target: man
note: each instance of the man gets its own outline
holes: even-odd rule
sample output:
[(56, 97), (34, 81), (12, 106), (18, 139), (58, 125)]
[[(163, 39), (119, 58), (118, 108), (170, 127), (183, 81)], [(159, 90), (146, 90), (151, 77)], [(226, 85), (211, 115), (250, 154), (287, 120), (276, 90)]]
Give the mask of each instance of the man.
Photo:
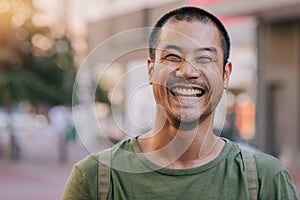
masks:
[[(157, 105), (153, 129), (147, 134), (121, 142), (110, 150), (109, 186), (107, 190), (109, 199), (269, 199), (297, 199), (295, 188), (290, 175), (277, 159), (264, 154), (254, 154), (254, 172), (258, 174), (250, 179), (258, 184), (257, 193), (253, 194), (246, 171), (246, 158), (237, 145), (228, 140), (216, 136), (213, 132), (213, 125), (215, 110), (225, 89), (227, 89), (233, 64), (229, 61), (230, 43), (228, 34), (221, 22), (214, 16), (202, 9), (191, 7), (184, 7), (172, 11), (163, 16), (157, 23), (150, 36), (150, 57), (147, 62), (148, 66), (149, 83), (153, 85), (153, 92)], [(104, 190), (104, 185), (99, 177), (98, 171), (98, 154), (94, 154), (77, 163), (74, 168), (65, 189), (64, 199), (99, 199), (98, 188)]]

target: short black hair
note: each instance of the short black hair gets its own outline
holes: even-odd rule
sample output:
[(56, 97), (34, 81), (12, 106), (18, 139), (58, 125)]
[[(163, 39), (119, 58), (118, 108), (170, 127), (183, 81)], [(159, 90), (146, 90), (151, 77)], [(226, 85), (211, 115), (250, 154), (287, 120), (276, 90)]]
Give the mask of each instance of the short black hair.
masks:
[(176, 9), (169, 12), (161, 17), (157, 22), (152, 30), (149, 40), (149, 55), (152, 61), (156, 60), (155, 59), (155, 56), (156, 46), (158, 42), (159, 37), (161, 28), (170, 20), (177, 21), (185, 21), (190, 22), (199, 21), (205, 23), (212, 23), (219, 30), (221, 38), (221, 42), (222, 48), (224, 52), (224, 67), (228, 60), (230, 52), (230, 40), (229, 35), (221, 21), (215, 16), (212, 14), (200, 8), (194, 7), (182, 7), (177, 9)]

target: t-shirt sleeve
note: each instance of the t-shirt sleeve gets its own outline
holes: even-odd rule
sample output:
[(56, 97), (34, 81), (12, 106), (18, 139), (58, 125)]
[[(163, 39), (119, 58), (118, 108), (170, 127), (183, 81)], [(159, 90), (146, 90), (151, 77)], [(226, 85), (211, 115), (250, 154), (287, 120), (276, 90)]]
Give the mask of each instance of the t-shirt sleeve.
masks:
[(295, 185), (289, 173), (285, 167), (275, 158), (271, 156), (267, 155), (256, 155), (256, 160), (259, 185), (260, 186), (259, 193), (259, 199), (262, 200), (274, 199), (279, 200), (298, 200), (298, 196), (296, 190)]
[(282, 170), (284, 171), (279, 172), (270, 182), (265, 184), (266, 186), (260, 192), (260, 198), (258, 199), (266, 199), (287, 200), (298, 200), (297, 192), (296, 191), (295, 186), (290, 175), (289, 174), (286, 170)]
[(62, 199), (65, 200), (90, 200), (97, 199), (97, 177), (98, 165), (97, 154), (93, 154), (88, 156), (74, 165), (74, 166), (67, 182), (65, 186), (63, 197)]
[(81, 200), (92, 199), (91, 196), (87, 182), (86, 178), (85, 177), (82, 173), (80, 169), (75, 165), (72, 171), (66, 184), (62, 200)]

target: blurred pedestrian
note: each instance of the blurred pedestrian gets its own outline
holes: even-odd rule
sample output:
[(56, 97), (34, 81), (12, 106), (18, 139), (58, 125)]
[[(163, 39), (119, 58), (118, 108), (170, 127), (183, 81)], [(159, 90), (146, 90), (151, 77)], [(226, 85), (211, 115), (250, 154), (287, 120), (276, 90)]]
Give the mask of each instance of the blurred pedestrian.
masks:
[[(153, 87), (153, 92), (157, 105), (153, 129), (148, 134), (122, 141), (107, 151), (89, 156), (75, 165), (66, 186), (63, 199), (226, 199), (287, 199), (292, 200), (298, 197), (292, 180), (288, 172), (276, 158), (262, 153), (256, 153), (242, 152), (238, 146), (229, 140), (216, 136), (213, 132), (213, 125), (215, 110), (225, 89), (227, 89), (232, 68), (232, 63), (228, 60), (230, 47), (230, 43), (228, 34), (221, 22), (213, 15), (199, 8), (189, 7), (184, 7), (172, 11), (163, 16), (156, 24), (150, 36), (150, 57), (147, 61), (148, 67), (149, 82)], [(102, 163), (96, 162), (98, 157)], [(105, 169), (105, 163), (109, 165)]]
[(67, 138), (68, 128), (70, 124), (71, 114), (70, 110), (68, 107), (62, 106), (55, 106), (49, 110), (48, 116), (49, 118), (52, 132), (58, 136), (58, 153), (59, 151), (58, 159), (61, 163), (67, 161)]

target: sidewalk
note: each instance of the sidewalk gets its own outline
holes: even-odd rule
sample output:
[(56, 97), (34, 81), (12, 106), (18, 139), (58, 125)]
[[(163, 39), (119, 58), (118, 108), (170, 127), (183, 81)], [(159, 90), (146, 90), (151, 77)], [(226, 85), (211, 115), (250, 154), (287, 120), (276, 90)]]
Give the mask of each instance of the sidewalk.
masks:
[(7, 158), (0, 159), (0, 199), (3, 200), (60, 200), (63, 193), (64, 186), (72, 169), (72, 165), (90, 153), (88, 152), (79, 141), (72, 143), (68, 143), (67, 151), (68, 153), (68, 160), (65, 162), (59, 162), (57, 138), (52, 137), (48, 138), (42, 137), (36, 137), (26, 140), (22, 140), (22, 149), (21, 160), (17, 161), (12, 161)]
[(7, 162), (0, 161), (0, 199), (11, 200), (23, 199), (26, 200), (39, 200), (37, 199), (50, 200), (61, 199), (62, 192), (69, 173), (72, 165), (51, 165), (43, 163), (15, 162)]

